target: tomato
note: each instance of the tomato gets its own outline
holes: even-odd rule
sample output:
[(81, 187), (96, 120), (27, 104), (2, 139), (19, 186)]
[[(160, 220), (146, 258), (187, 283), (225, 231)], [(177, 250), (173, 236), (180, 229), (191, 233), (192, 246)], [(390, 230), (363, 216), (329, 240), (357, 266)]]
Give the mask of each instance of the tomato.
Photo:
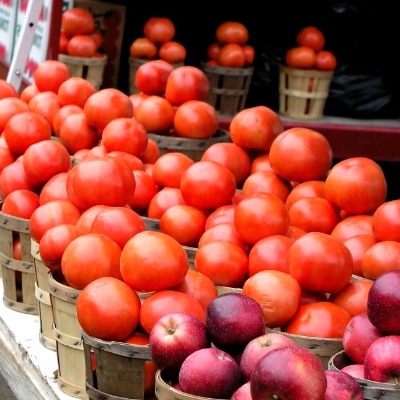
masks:
[(225, 21), (218, 26), (216, 30), (216, 38), (219, 43), (233, 43), (241, 45), (245, 45), (249, 38), (249, 33), (247, 27), (243, 23), (235, 21)]
[(66, 183), (68, 172), (61, 172), (50, 177), (47, 181), (41, 188), (39, 196), (40, 205), (44, 204), (52, 200), (69, 200), (66, 188)]
[(176, 41), (169, 41), (162, 44), (159, 49), (159, 58), (168, 62), (172, 64), (182, 63), (185, 61), (187, 53), (186, 49), (184, 45)]
[(172, 128), (174, 123), (175, 109), (165, 98), (157, 95), (150, 95), (143, 100), (134, 110), (135, 119), (143, 126), (146, 132), (161, 134), (168, 134)]
[(290, 334), (313, 337), (324, 338), (343, 338), (344, 329), (352, 317), (350, 315), (346, 310), (339, 306), (328, 301), (322, 301), (304, 305), (299, 308), (297, 312), (293, 317), (286, 325), (282, 327), (282, 330)]
[[(5, 146), (5, 147), (0, 146), (0, 173), (1, 173), (3, 169), (7, 166), (11, 164), (15, 161), (15, 158), (8, 148), (8, 147)], [(0, 176), (0, 180), (1, 182), (1, 178)], [(0, 185), (1, 187), (1, 183), (0, 181)]]
[(334, 54), (330, 51), (326, 50), (322, 50), (324, 51), (319, 51), (316, 55), (315, 67), (317, 70), (326, 71), (331, 71), (335, 69), (337, 64), (336, 58)]
[(60, 86), (63, 82), (70, 78), (70, 73), (67, 65), (57, 60), (53, 60), (49, 59), (41, 62), (38, 66), (34, 73), (34, 82), (37, 87), (39, 92), (50, 91), (57, 93)]
[(160, 149), (156, 141), (150, 138), (148, 138), (148, 142), (144, 153), (141, 158), (144, 164), (153, 164), (160, 157), (161, 153)]
[(205, 311), (207, 308), (208, 304), (218, 296), (218, 292), (216, 287), (211, 279), (207, 276), (199, 271), (192, 269), (188, 269), (184, 280), (174, 287), (173, 286), (173, 290), (185, 293), (193, 297), (199, 301)]
[(166, 314), (176, 312), (186, 312), (196, 317), (205, 324), (205, 311), (202, 305), (198, 299), (186, 293), (170, 289), (160, 290), (147, 297), (143, 300), (140, 312), (140, 326), (146, 333), (150, 334), (152, 328), (157, 321), (159, 319)]
[(10, 151), (16, 156), (22, 155), (29, 146), (40, 141), (50, 139), (52, 134), (51, 126), (45, 118), (38, 114), (31, 111), (24, 111), (26, 112), (21, 112), (11, 117), (5, 127), (3, 133), (4, 138)]
[(181, 179), (180, 188), (184, 201), (188, 204), (197, 208), (210, 211), (214, 210), (220, 206), (231, 203), (236, 190), (236, 181), (232, 172), (225, 166), (213, 161), (198, 161), (187, 168), (182, 175)]
[(307, 46), (311, 48), (317, 52), (321, 51), (325, 45), (325, 37), (322, 31), (318, 28), (314, 26), (306, 26), (301, 29), (296, 36), (296, 42), (298, 46)]
[(141, 304), (138, 294), (122, 281), (112, 277), (103, 277), (94, 281), (88, 285), (80, 292), (76, 302), (76, 312), (78, 321), (80, 325), (88, 335), (104, 340), (111, 341), (122, 341), (128, 338), (135, 330), (139, 323)]
[(333, 230), (331, 233), (331, 236), (342, 241), (343, 241), (356, 235), (365, 234), (372, 236), (374, 236), (372, 228), (372, 215), (351, 215), (342, 219)]
[(83, 211), (97, 204), (102, 204), (110, 206), (124, 206), (129, 203), (133, 196), (136, 184), (132, 171), (125, 161), (112, 157), (92, 156), (82, 160), (73, 167), (69, 172), (67, 179), (67, 192), (72, 202)]
[(313, 302), (327, 301), (328, 299), (328, 294), (319, 292), (314, 292), (306, 290), (307, 289), (302, 288), (300, 300), (299, 307), (306, 304), (315, 303)]
[(138, 233), (128, 241), (122, 251), (121, 258), (120, 267), (123, 280), (136, 290), (144, 292), (157, 291), (170, 288), (178, 284), (184, 279), (189, 265), (189, 261), (186, 252), (180, 243), (175, 239), (164, 233), (156, 231), (145, 231)]
[(25, 111), (29, 111), (28, 105), (24, 101), (19, 98), (15, 97), (9, 97), (7, 98), (0, 99), (0, 134), (3, 132), (4, 128), (8, 121), (12, 116)]
[(295, 314), (298, 308), (301, 294), (301, 288), (297, 281), (289, 274), (281, 271), (273, 270), (265, 270), (257, 273), (247, 279), (243, 286), (242, 294), (246, 295), (256, 300), (260, 305), (262, 309), (266, 327), (273, 328), (280, 327), (289, 321)]
[(251, 174), (247, 177), (242, 186), (242, 192), (244, 196), (247, 196), (258, 193), (271, 193), (276, 195), (284, 202), (285, 202), (292, 189), (292, 186), (289, 181), (281, 177), (272, 171), (259, 171)]
[(169, 74), (165, 89), (165, 98), (174, 106), (178, 106), (190, 100), (194, 100), (207, 101), (210, 86), (208, 78), (202, 70), (194, 66), (184, 65), (176, 68)]
[(310, 180), (326, 179), (325, 178), (332, 165), (333, 157), (332, 149), (329, 142), (320, 132), (307, 128), (296, 127), (287, 129), (278, 136), (271, 145), (269, 153), (269, 160), (272, 168), (277, 174), (290, 181), (298, 182), (302, 182)]
[(387, 201), (380, 205), (373, 214), (372, 219), (372, 228), (374, 235), (378, 241), (391, 240), (400, 241), (400, 199), (394, 199), (396, 200)]
[(269, 162), (269, 154), (267, 153), (262, 153), (252, 158), (251, 163), (251, 168), (250, 173), (261, 171), (272, 171), (272, 169)]
[(104, 40), (103, 34), (102, 33), (99, 29), (95, 29), (90, 35), (94, 40), (96, 45), (96, 49), (99, 50), (103, 44)]
[(169, 152), (162, 155), (155, 161), (152, 174), (155, 181), (158, 186), (162, 187), (172, 187), (179, 188), (182, 175), (187, 169), (195, 163), (190, 157), (183, 153), (175, 151), (177, 152)]
[(76, 226), (83, 229), (86, 233), (90, 233), (92, 224), (94, 220), (98, 213), (108, 207), (104, 205), (95, 205), (82, 212), (82, 213), (77, 222), (76, 221)]
[(32, 186), (29, 182), (24, 169), (22, 161), (24, 156), (21, 157), (3, 168), (0, 175), (0, 194), (3, 199), (7, 197), (12, 191), (20, 189), (27, 189), (32, 191), (36, 191), (36, 188)]
[(140, 158), (134, 155), (121, 150), (116, 150), (108, 152), (105, 156), (108, 157), (114, 157), (119, 159), (125, 161), (132, 171), (136, 170), (140, 170), (144, 171), (144, 165)]
[(351, 253), (345, 245), (340, 241), (325, 233), (319, 232), (308, 232), (296, 240), (289, 249), (287, 257), (287, 264), (291, 275), (299, 282), (300, 286), (308, 290), (317, 292), (336, 293), (340, 291), (350, 281), (353, 266)]
[(83, 113), (83, 109), (79, 106), (72, 104), (68, 105), (66, 105), (61, 107), (54, 115), (52, 123), (52, 127), (53, 135), (57, 137), (61, 136), (60, 135), (60, 129), (63, 122), (67, 117), (73, 114), (78, 113)]
[(76, 35), (70, 38), (67, 45), (67, 54), (74, 57), (84, 57), (91, 58), (96, 54), (97, 48), (95, 40), (91, 35), (85, 35)]
[(177, 136), (192, 139), (200, 139), (209, 138), (216, 134), (219, 126), (218, 114), (214, 106), (204, 101), (198, 100), (189, 100), (177, 107), (174, 117), (173, 122), (174, 133), (175, 132)]
[(286, 200), (286, 204), (289, 209), (293, 203), (300, 199), (307, 197), (316, 197), (325, 198), (325, 182), (322, 180), (308, 180), (298, 184), (293, 187)]
[(379, 164), (373, 160), (365, 157), (350, 157), (339, 162), (333, 166), (325, 182), (325, 195), (328, 200), (342, 210), (350, 214), (369, 214), (374, 212), (378, 207), (384, 203), (387, 195), (387, 182), (383, 171)]
[(155, 195), (160, 190), (153, 177), (145, 171), (139, 170), (134, 170), (133, 173), (135, 178), (136, 186), (134, 194), (131, 200), (128, 204), (132, 209), (139, 213), (146, 214), (147, 210), (149, 206), (150, 202)]
[(61, 224), (49, 228), (43, 235), (39, 244), (39, 251), (41, 260), (46, 267), (53, 272), (61, 272), (61, 261), (63, 253), (70, 242), (79, 236), (85, 234), (85, 231), (81, 228), (73, 224)]
[(34, 211), (39, 207), (39, 195), (31, 190), (25, 189), (18, 189), (8, 194), (3, 200), (1, 211), (6, 214), (11, 215), (18, 218), (29, 219)]
[(326, 198), (316, 197), (305, 197), (294, 202), (289, 209), (290, 225), (296, 226), (307, 232), (321, 232), (330, 234), (331, 232), (341, 220), (339, 210), (329, 202)]
[(117, 89), (111, 88), (106, 88), (98, 91), (89, 97), (86, 101), (83, 109), (90, 125), (97, 127), (101, 132), (109, 122), (116, 118), (125, 117), (130, 119), (133, 115), (133, 106), (128, 95), (125, 94)]
[(172, 20), (168, 18), (164, 17), (150, 17), (145, 23), (143, 28), (143, 32), (146, 37), (150, 40), (155, 43), (164, 43), (170, 41), (174, 38), (176, 31), (175, 26)]
[(384, 240), (376, 243), (369, 247), (365, 253), (361, 263), (362, 276), (368, 279), (375, 280), (382, 274), (387, 271), (396, 270), (400, 270), (400, 242), (389, 240)]
[(358, 235), (354, 235), (342, 241), (350, 251), (352, 255), (353, 263), (353, 269), (352, 274), (359, 276), (364, 276), (361, 268), (362, 260), (367, 250), (378, 241), (376, 239), (374, 236), (367, 234), (360, 234)]
[(238, 44), (234, 43), (229, 43), (222, 46), (218, 58), (218, 64), (224, 67), (233, 68), (240, 68), (244, 67), (245, 63), (245, 55), (242, 46)]
[(234, 213), (236, 208), (236, 204), (228, 204), (219, 207), (210, 213), (207, 218), (206, 226), (206, 230), (207, 230), (221, 223), (233, 223), (234, 221)]
[(122, 118), (117, 118), (109, 122), (105, 127), (102, 133), (101, 143), (105, 148), (107, 152), (118, 151), (123, 151), (139, 158), (143, 155), (147, 147), (148, 139), (146, 131), (143, 125), (137, 120), (133, 118), (121, 117)]
[(252, 276), (261, 271), (266, 270), (276, 270), (289, 273), (289, 271), (286, 260), (288, 251), (294, 241), (293, 239), (283, 235), (271, 235), (260, 240), (253, 245), (249, 253), (249, 276)]
[(32, 239), (39, 243), (42, 237), (47, 230), (54, 226), (66, 223), (75, 225), (81, 214), (80, 210), (72, 203), (66, 200), (53, 200), (39, 206), (31, 215), (29, 229)]
[(14, 97), (18, 98), (19, 96), (18, 92), (17, 91), (12, 84), (7, 81), (4, 79), (0, 79), (0, 99), (8, 98), (10, 97)]
[(30, 111), (34, 112), (44, 117), (50, 124), (52, 127), (54, 117), (61, 107), (58, 101), (57, 94), (51, 91), (43, 91), (32, 97), (28, 104)]
[(294, 225), (289, 225), (289, 226), (285, 234), (285, 236), (286, 236), (294, 240), (295, 240), (304, 235), (307, 232), (302, 229), (298, 227), (292, 226)]
[(149, 95), (142, 92), (138, 93), (134, 93), (129, 96), (133, 106), (133, 114), (134, 112), (134, 111), (141, 103), (145, 98), (149, 96)]
[(61, 16), (61, 29), (68, 37), (72, 37), (76, 35), (84, 34), (88, 34), (92, 33), (95, 29), (95, 21), (93, 16), (88, 10), (78, 7), (73, 7), (64, 11)]
[(86, 101), (90, 96), (96, 92), (95, 86), (89, 81), (81, 77), (74, 76), (69, 78), (61, 84), (57, 92), (58, 100), (61, 106), (70, 105), (75, 105), (83, 108)]
[(35, 84), (31, 84), (27, 86), (21, 91), (20, 98), (20, 99), (27, 103), (29, 103), (30, 99), (34, 96), (39, 93), (39, 90)]
[(151, 60), (155, 58), (158, 53), (158, 48), (156, 44), (146, 37), (140, 37), (133, 40), (129, 48), (129, 53), (132, 58)]
[(346, 310), (350, 315), (352, 317), (356, 315), (367, 311), (367, 306), (368, 294), (373, 282), (372, 280), (360, 279), (362, 280), (355, 280), (350, 282), (339, 292), (329, 297), (329, 301), (340, 306)]
[(234, 216), (234, 225), (240, 237), (247, 243), (253, 245), (260, 240), (268, 236), (277, 234), (284, 235), (288, 229), (290, 221), (288, 211), (284, 203), (277, 195), (270, 193), (258, 193), (245, 198), (237, 204)]
[(231, 120), (229, 128), (230, 137), (232, 142), (246, 149), (251, 149), (265, 151), (269, 151), (272, 143), (277, 136), (283, 132), (284, 128), (281, 120), (278, 114), (267, 106), (256, 106), (254, 107), (246, 108), (235, 114)]
[(219, 57), (219, 54), (221, 50), (222, 46), (221, 44), (217, 42), (214, 42), (207, 46), (207, 56), (209, 60), (212, 60), (217, 61)]
[(149, 204), (148, 208), (147, 217), (155, 219), (160, 219), (163, 213), (169, 208), (175, 205), (180, 204), (187, 204), (183, 198), (180, 188), (167, 187), (163, 187), (154, 195)]
[(255, 55), (255, 47), (251, 45), (247, 44), (245, 45), (243, 45), (242, 48), (244, 55), (245, 61), (244, 66), (246, 67), (250, 66), (254, 63)]

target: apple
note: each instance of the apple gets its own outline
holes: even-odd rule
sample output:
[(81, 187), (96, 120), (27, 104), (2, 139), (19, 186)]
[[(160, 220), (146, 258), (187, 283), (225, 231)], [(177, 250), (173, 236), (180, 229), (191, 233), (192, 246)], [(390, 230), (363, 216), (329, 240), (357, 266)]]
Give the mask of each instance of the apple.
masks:
[(386, 334), (393, 335), (400, 335), (400, 270), (393, 270), (381, 274), (376, 278), (369, 291), (367, 301), (367, 311), (370, 321), (381, 331)]
[(196, 317), (186, 312), (175, 312), (163, 316), (155, 323), (149, 335), (149, 346), (151, 357), (157, 368), (169, 374), (177, 374), (183, 362), (187, 356), (197, 350), (210, 346), (210, 341), (207, 335), (205, 324)]
[(283, 346), (296, 346), (297, 344), (291, 339), (289, 337), (278, 332), (273, 332), (271, 331), (253, 339), (247, 344), (242, 353), (241, 358), (239, 363), (239, 367), (243, 377), (247, 381), (249, 381), (256, 364), (261, 358), (273, 349)]
[(365, 379), (364, 368), (364, 364), (349, 364), (341, 369), (341, 371), (345, 372), (354, 377), (354, 378)]
[(182, 391), (192, 395), (204, 397), (224, 399), (229, 399), (233, 394), (242, 384), (240, 369), (237, 363), (229, 353), (214, 347), (208, 347), (196, 351), (189, 355), (182, 364), (179, 373), (179, 384)]
[(365, 355), (364, 368), (365, 379), (383, 383), (394, 383), (398, 384), (400, 381), (400, 336), (394, 335), (387, 335), (389, 336), (384, 336), (374, 341), (369, 347)]
[(282, 346), (271, 351), (260, 359), (253, 372), (250, 379), (250, 384), (252, 400), (263, 400), (272, 398), (287, 399), (295, 399), (322, 400), (327, 388), (327, 379), (323, 365), (319, 358), (309, 350), (303, 347), (297, 346)]
[(230, 399), (231, 400), (252, 400), (251, 396), (250, 385), (250, 381), (245, 382), (247, 383), (242, 384), (233, 394)]
[(242, 351), (249, 341), (265, 333), (265, 322), (262, 309), (258, 302), (252, 298), (239, 292), (228, 292), (218, 296), (209, 303), (206, 309), (205, 323), (208, 335), (212, 342), (216, 347), (229, 353), (238, 353)]
[(363, 400), (363, 393), (361, 388), (356, 379), (352, 376), (346, 373), (341, 370), (329, 370), (325, 372), (327, 380), (327, 388), (325, 393), (324, 400)]
[(354, 363), (363, 364), (366, 351), (373, 341), (385, 335), (374, 325), (373, 325), (368, 317), (367, 312), (364, 312), (353, 316), (348, 323), (345, 328), (342, 339), (342, 345), (346, 354)]

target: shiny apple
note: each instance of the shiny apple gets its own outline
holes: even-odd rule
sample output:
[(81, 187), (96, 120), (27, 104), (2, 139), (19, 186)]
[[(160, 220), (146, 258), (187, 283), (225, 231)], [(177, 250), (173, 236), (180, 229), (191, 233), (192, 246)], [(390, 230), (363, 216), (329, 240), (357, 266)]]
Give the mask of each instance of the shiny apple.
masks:
[(236, 390), (231, 397), (230, 400), (252, 400), (251, 396), (250, 385), (250, 381), (248, 381), (245, 383)]
[(346, 373), (341, 370), (329, 370), (325, 372), (327, 379), (327, 388), (323, 400), (363, 400), (363, 393), (361, 388), (356, 379), (352, 376)]
[(354, 378), (365, 379), (364, 372), (364, 364), (349, 364), (341, 369), (341, 371), (345, 372), (354, 377)]

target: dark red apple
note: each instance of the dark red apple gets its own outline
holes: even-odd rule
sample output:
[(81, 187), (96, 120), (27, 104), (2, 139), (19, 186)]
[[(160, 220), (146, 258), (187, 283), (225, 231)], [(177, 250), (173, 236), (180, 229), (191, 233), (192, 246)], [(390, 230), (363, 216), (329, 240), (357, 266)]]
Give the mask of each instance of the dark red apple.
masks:
[(239, 367), (234, 358), (224, 351), (214, 347), (209, 347), (198, 350), (189, 355), (183, 363), (179, 372), (179, 384), (182, 391), (189, 394), (197, 396), (222, 399), (229, 399), (233, 394), (242, 384)]
[(327, 388), (323, 400), (363, 400), (363, 393), (361, 388), (356, 379), (352, 376), (346, 373), (341, 370), (329, 370), (325, 372), (327, 379)]
[(364, 370), (364, 364), (349, 364), (341, 369), (341, 371), (345, 372), (354, 377), (355, 378), (365, 379)]
[(206, 321), (205, 323), (207, 331), (212, 343), (218, 348), (226, 351), (230, 353), (237, 353), (243, 350), (249, 341), (265, 333), (265, 323), (262, 309), (258, 302), (249, 296), (235, 292), (229, 292), (218, 296), (209, 303), (206, 310)]
[(293, 399), (321, 400), (326, 392), (327, 386), (327, 380), (323, 364), (318, 357), (309, 350), (299, 346), (284, 346), (271, 351), (259, 360), (251, 376), (250, 382), (251, 394), (253, 400), (262, 400), (276, 398), (289, 400)]
[(246, 346), (242, 353), (239, 365), (243, 377), (246, 381), (250, 380), (251, 375), (258, 361), (265, 355), (269, 352), (276, 348), (283, 346), (296, 346), (297, 344), (291, 339), (289, 337), (278, 332), (272, 332), (272, 331), (257, 337), (251, 340)]
[(392, 383), (399, 384), (400, 380), (400, 336), (394, 335), (387, 335), (389, 336), (384, 336), (374, 341), (370, 346), (365, 354), (364, 369), (365, 379), (385, 383)]
[(162, 317), (156, 322), (151, 331), (149, 337), (149, 346), (152, 360), (156, 364), (157, 368), (170, 374), (177, 374), (183, 362), (187, 356), (197, 350), (210, 346), (210, 341), (207, 335), (205, 324), (193, 315), (185, 312), (178, 312), (168, 314)]
[(248, 381), (245, 383), (236, 390), (231, 397), (230, 400), (252, 400), (251, 396), (250, 385), (250, 381)]
[(353, 316), (347, 325), (343, 334), (342, 344), (346, 354), (354, 363), (363, 364), (366, 351), (371, 344), (377, 339), (383, 336), (383, 333), (374, 325), (373, 325), (368, 317), (367, 312), (366, 312)]
[(400, 335), (400, 270), (393, 270), (382, 274), (376, 278), (369, 291), (367, 301), (367, 311), (370, 321), (381, 331), (386, 334), (393, 335)]

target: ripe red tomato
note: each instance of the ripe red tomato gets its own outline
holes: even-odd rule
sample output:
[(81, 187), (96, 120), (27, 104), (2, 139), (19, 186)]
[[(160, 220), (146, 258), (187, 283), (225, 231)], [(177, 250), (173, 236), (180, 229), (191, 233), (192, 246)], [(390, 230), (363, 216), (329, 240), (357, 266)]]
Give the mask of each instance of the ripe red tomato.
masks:
[(25, 111), (29, 111), (28, 105), (24, 101), (19, 98), (15, 97), (8, 97), (6, 98), (0, 99), (0, 134), (3, 132), (4, 128), (8, 121), (12, 116)]
[(76, 304), (76, 311), (78, 322), (88, 335), (104, 340), (111, 341), (122, 341), (128, 338), (138, 328), (140, 314), (141, 304), (138, 294), (122, 281), (112, 277), (103, 277), (97, 279), (85, 287), (79, 294)]
[(165, 98), (174, 106), (178, 106), (189, 100), (196, 100), (207, 101), (210, 86), (208, 78), (202, 70), (196, 67), (188, 65), (184, 65), (176, 68), (169, 74), (165, 89)]
[(187, 204), (183, 198), (180, 188), (170, 187), (163, 187), (154, 195), (149, 204), (148, 208), (147, 217), (154, 219), (160, 219), (163, 213), (169, 208), (175, 205), (180, 204)]
[(160, 190), (154, 179), (152, 175), (143, 170), (132, 170), (135, 178), (136, 186), (134, 194), (131, 200), (128, 204), (132, 209), (142, 215), (146, 215), (150, 202), (155, 195)]
[[(27, 86), (21, 91), (20, 98), (20, 99), (27, 103), (29, 103), (29, 100), (35, 95), (39, 93), (39, 90), (35, 84), (31, 84)], [(1, 79), (0, 82), (1, 84)]]
[(16, 160), (2, 169), (0, 176), (0, 194), (2, 199), (6, 198), (9, 194), (15, 190), (21, 189), (25, 189), (37, 192), (36, 191), (36, 188), (31, 185), (28, 180), (23, 166), (23, 156), (22, 156)]
[(74, 7), (64, 11), (61, 16), (61, 29), (68, 37), (72, 37), (76, 35), (84, 34), (88, 34), (92, 33), (95, 29), (95, 21), (93, 15), (87, 10), (83, 8), (78, 7)]
[(140, 65), (136, 72), (135, 77), (135, 84), (140, 92), (149, 95), (157, 95), (161, 96), (164, 95), (168, 76), (173, 71), (173, 66), (168, 62), (164, 60), (156, 59), (158, 60), (151, 60)]
[(74, 76), (69, 78), (61, 84), (57, 92), (58, 100), (61, 106), (70, 105), (75, 105), (83, 108), (86, 101), (90, 96), (96, 92), (96, 89), (92, 83), (86, 79), (79, 77)]
[(99, 29), (95, 29), (90, 35), (94, 40), (96, 45), (96, 49), (99, 50), (103, 44), (104, 40), (103, 34), (102, 33)]
[(218, 62), (220, 66), (231, 68), (240, 68), (244, 67), (246, 61), (244, 52), (242, 46), (238, 44), (234, 43), (227, 43), (221, 47), (218, 58)]
[(293, 317), (282, 329), (286, 333), (304, 336), (324, 338), (342, 338), (343, 336), (344, 330), (351, 318), (350, 314), (344, 309), (342, 307), (328, 301), (320, 301), (301, 306)]
[(29, 219), (34, 211), (39, 207), (39, 195), (31, 190), (25, 189), (19, 189), (8, 194), (3, 200), (1, 210), (4, 213), (18, 218)]
[(129, 53), (132, 58), (151, 60), (155, 58), (158, 53), (158, 48), (156, 44), (146, 37), (139, 37), (134, 40), (131, 44), (129, 49)]
[(318, 28), (314, 26), (306, 26), (301, 29), (298, 33), (296, 37), (296, 42), (298, 46), (307, 46), (311, 48), (316, 52), (320, 51), (324, 48), (325, 44), (325, 37), (322, 31)]
[(293, 203), (300, 199), (307, 197), (318, 197), (325, 198), (325, 191), (324, 187), (325, 183), (323, 180), (308, 180), (297, 184), (293, 187), (286, 200), (286, 204), (289, 209)]
[(308, 232), (293, 243), (288, 252), (287, 259), (287, 263), (290, 273), (299, 283), (301, 287), (314, 292), (335, 293), (339, 292), (350, 281), (353, 266), (351, 254), (348, 248), (340, 241), (325, 233), (317, 232)]
[(52, 200), (69, 200), (66, 188), (66, 183), (68, 172), (61, 172), (56, 174), (47, 180), (47, 181), (41, 188), (39, 196), (40, 205), (44, 204)]
[(217, 42), (212, 42), (207, 48), (207, 56), (209, 60), (212, 60), (217, 61), (219, 56), (220, 51), (222, 47), (222, 45), (221, 44)]
[(156, 141), (150, 138), (148, 138), (148, 142), (144, 153), (141, 158), (144, 164), (153, 164), (160, 157), (161, 153), (160, 149)]
[[(52, 123), (53, 136), (59, 137), (60, 135), (60, 129), (63, 122), (67, 117), (73, 114), (78, 113), (83, 113), (83, 109), (79, 106), (71, 104), (70, 105), (66, 105), (61, 107), (54, 115)], [(97, 130), (95, 130), (95, 131), (97, 135)], [(91, 129), (95, 129), (93, 128), (91, 127)]]
[(267, 106), (256, 106), (254, 107), (246, 108), (235, 114), (231, 120), (229, 128), (230, 136), (232, 142), (246, 149), (251, 149), (265, 151), (269, 151), (272, 143), (279, 134), (283, 132), (284, 128), (281, 120), (278, 114)]
[(189, 261), (186, 252), (180, 243), (172, 237), (164, 233), (156, 231), (146, 231), (138, 233), (127, 242), (122, 251), (120, 263), (121, 273), (124, 281), (134, 289), (138, 291), (145, 292), (157, 291), (170, 288), (181, 282), (184, 278), (189, 267)]
[(52, 127), (54, 117), (61, 107), (58, 101), (57, 94), (51, 91), (44, 91), (39, 93), (32, 97), (28, 104), (30, 111), (34, 112), (44, 117), (49, 123)]
[(247, 27), (243, 23), (235, 21), (225, 21), (218, 26), (216, 30), (216, 38), (219, 43), (233, 43), (237, 44), (242, 45), (246, 44), (249, 38), (249, 33)]
[(143, 28), (143, 32), (146, 37), (150, 40), (155, 43), (164, 43), (170, 41), (174, 38), (176, 30), (173, 22), (171, 19), (164, 17), (150, 17), (145, 23)]
[(333, 230), (331, 233), (331, 236), (342, 241), (344, 241), (354, 236), (362, 234), (366, 234), (372, 236), (374, 236), (372, 228), (372, 215), (351, 215), (342, 219)]
[[(15, 161), (15, 158), (8, 148), (7, 146), (0, 146), (0, 173), (1, 173), (3, 169), (7, 166), (11, 164)], [(1, 182), (1, 178), (0, 176), (0, 180)], [(1, 183), (0, 181), (0, 185), (1, 187)]]
[(168, 62), (172, 64), (182, 63), (185, 61), (187, 53), (184, 45), (176, 41), (169, 41), (162, 44), (159, 49), (159, 58)]
[(204, 101), (198, 100), (189, 100), (177, 107), (173, 120), (173, 124), (174, 132), (180, 137), (194, 139), (200, 139), (209, 138), (216, 134), (219, 126), (218, 115), (214, 106)]
[(77, 226), (81, 228), (86, 232), (84, 233), (90, 233), (92, 223), (97, 214), (106, 208), (108, 206), (102, 205), (95, 205), (82, 212), (82, 213), (77, 222), (76, 225)]
[(299, 69), (309, 69), (314, 68), (316, 60), (316, 52), (312, 48), (305, 46), (294, 47), (289, 49), (285, 54), (285, 62), (288, 67)]
[(254, 63), (255, 55), (255, 47), (251, 45), (247, 44), (243, 46), (242, 47), (244, 53), (245, 61), (244, 66), (246, 67), (250, 66)]
[(10, 97), (14, 97), (18, 98), (19, 96), (17, 91), (12, 84), (7, 81), (4, 79), (0, 79), (0, 99), (2, 99)]
[(125, 161), (131, 169), (132, 171), (136, 170), (140, 170), (144, 171), (144, 165), (140, 158), (134, 155), (121, 150), (116, 150), (108, 152), (105, 156), (108, 157), (113, 157), (118, 158), (121, 160)]
[(219, 207), (209, 214), (207, 218), (206, 226), (206, 230), (207, 230), (219, 224), (224, 223), (233, 223), (234, 221), (234, 213), (236, 208), (236, 204), (227, 204), (229, 205), (224, 205)]
[(57, 60), (53, 60), (49, 59), (44, 61), (40, 63), (34, 73), (34, 82), (40, 92), (51, 91), (57, 93), (59, 88), (62, 83), (70, 77), (70, 73), (67, 65)]
[(94, 38), (90, 35), (86, 35), (80, 34), (82, 35), (76, 35), (70, 38), (67, 45), (67, 54), (74, 57), (85, 57), (90, 58), (95, 55), (97, 50), (97, 46)]
[(323, 50), (316, 53), (315, 67), (317, 70), (326, 71), (331, 71), (335, 69), (337, 64), (337, 61), (335, 56), (332, 52), (327, 50)]
[(307, 128), (295, 127), (286, 130), (276, 137), (270, 148), (269, 155), (269, 159), (271, 167), (277, 174), (290, 181), (297, 182), (302, 182), (310, 180), (319, 180), (325, 178), (332, 165), (333, 157), (332, 149), (327, 139), (320, 132)]
[(384, 202), (383, 204), (379, 206), (373, 214), (372, 219), (372, 228), (374, 235), (378, 241), (389, 240), (400, 241), (400, 199), (396, 199)]
[(373, 160), (365, 157), (350, 157), (339, 162), (333, 166), (326, 179), (325, 184), (325, 195), (328, 200), (340, 209), (349, 214), (371, 214), (385, 201), (387, 194), (387, 182), (383, 171), (379, 164)]
[(252, 158), (251, 163), (251, 173), (256, 172), (263, 170), (272, 171), (272, 169), (269, 162), (269, 154), (267, 153), (262, 153)]
[(352, 255), (353, 263), (353, 269), (352, 274), (358, 276), (363, 276), (362, 267), (361, 269), (362, 260), (367, 250), (373, 245), (377, 242), (376, 238), (368, 234), (359, 234), (343, 240), (343, 242), (350, 251)]

